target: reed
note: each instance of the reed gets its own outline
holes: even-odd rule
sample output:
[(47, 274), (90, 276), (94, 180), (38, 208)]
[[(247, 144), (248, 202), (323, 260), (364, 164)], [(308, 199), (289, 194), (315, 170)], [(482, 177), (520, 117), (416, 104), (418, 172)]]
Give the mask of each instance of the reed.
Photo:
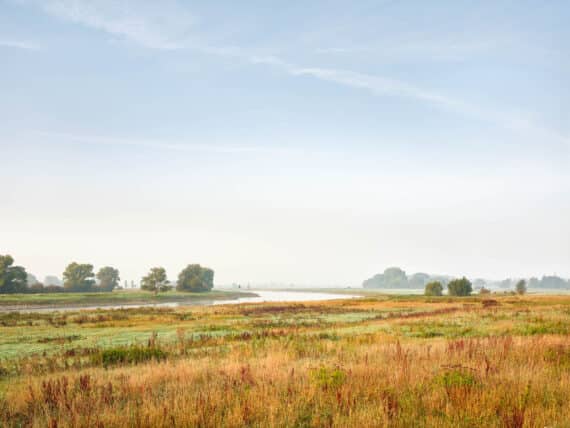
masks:
[[(570, 322), (570, 299), (562, 297), (499, 297), (492, 306), (477, 299), (428, 300), (419, 297), (414, 299), (387, 299), (318, 303), (304, 305), (252, 305), (248, 307), (217, 307), (194, 309), (189, 319), (180, 319), (186, 310), (155, 312), (142, 310), (128, 312), (125, 319), (100, 321), (102, 327), (113, 321), (139, 329), (150, 324), (162, 333), (146, 333), (146, 339), (122, 345), (104, 344), (92, 347), (77, 347), (77, 341), (48, 341), (41, 346), (51, 346), (44, 354), (5, 358), (0, 372), (5, 386), (0, 399), (0, 426), (13, 427), (242, 427), (411, 427), (522, 427), (567, 426), (570, 419), (570, 339), (564, 329), (550, 327)], [(81, 335), (99, 326), (95, 321), (57, 327)], [(21, 327), (29, 336), (43, 325), (29, 327), (23, 318), (16, 327), (3, 327), (3, 331)], [(434, 336), (416, 334), (421, 328), (442, 333)], [(174, 330), (159, 329), (166, 324)]]

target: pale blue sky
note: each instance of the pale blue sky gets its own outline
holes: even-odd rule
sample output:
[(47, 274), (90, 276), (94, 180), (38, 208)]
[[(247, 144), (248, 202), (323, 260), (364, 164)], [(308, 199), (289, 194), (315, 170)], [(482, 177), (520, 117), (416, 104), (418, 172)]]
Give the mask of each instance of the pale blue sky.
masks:
[(0, 253), (10, 253), (36, 275), (59, 274), (70, 260), (118, 266), (125, 279), (138, 279), (150, 266), (165, 265), (172, 278), (188, 262), (199, 262), (215, 268), (217, 282), (248, 281), (354, 284), (389, 265), (400, 265), (407, 270), (494, 277), (555, 273), (570, 276), (570, 5), (565, 1), (350, 1), (231, 2), (39, 0), (0, 0), (0, 178), (8, 185), (0, 202)]

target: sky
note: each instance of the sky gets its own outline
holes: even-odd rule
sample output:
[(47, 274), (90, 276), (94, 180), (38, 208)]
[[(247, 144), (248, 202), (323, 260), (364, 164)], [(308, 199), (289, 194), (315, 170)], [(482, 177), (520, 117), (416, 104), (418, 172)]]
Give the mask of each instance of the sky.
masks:
[(310, 1), (234, 1), (0, 0), (0, 254), (10, 254), (37, 277), (60, 274), (71, 261), (118, 267), (123, 280), (139, 280), (152, 266), (164, 266), (172, 281), (187, 263), (200, 263), (216, 270), (215, 283), (282, 283), (353, 286), (389, 266), (400, 266), (407, 271), (492, 278), (556, 275), (570, 277), (570, 5), (566, 0)]

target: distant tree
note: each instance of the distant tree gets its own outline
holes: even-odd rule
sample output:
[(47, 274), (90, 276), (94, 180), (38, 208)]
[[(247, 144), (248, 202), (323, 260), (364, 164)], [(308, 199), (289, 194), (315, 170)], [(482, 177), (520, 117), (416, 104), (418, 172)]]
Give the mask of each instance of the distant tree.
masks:
[(430, 275), (423, 273), (419, 272), (421, 273), (416, 273), (411, 276), (408, 281), (408, 284), (410, 288), (419, 289), (424, 288), (430, 281)]
[(426, 284), (424, 294), (427, 296), (442, 296), (443, 292), (443, 287), (441, 283), (437, 281), (433, 281)]
[(535, 277), (531, 277), (528, 282), (528, 285), (527, 283), (528, 288), (539, 288), (540, 286), (540, 281), (539, 279)]
[(46, 290), (44, 290), (44, 286), (42, 283), (38, 282), (35, 283), (28, 286), (28, 292), (33, 293), (42, 293)]
[(27, 274), (24, 268), (20, 266), (13, 266), (14, 260), (11, 255), (0, 255), (0, 294), (21, 293), (26, 291), (27, 285)]
[(544, 288), (555, 289), (566, 288), (567, 283), (563, 279), (559, 277), (554, 275), (555, 276), (543, 276), (540, 282), (540, 287)]
[(523, 279), (522, 279), (518, 281), (516, 285), (515, 290), (518, 293), (516, 294), (522, 295), (526, 293), (527, 292), (527, 288), (526, 281)]
[(155, 267), (150, 270), (149, 274), (142, 278), (141, 283), (141, 289), (154, 292), (155, 296), (160, 291), (168, 291), (168, 286), (166, 272), (163, 267)]
[(119, 271), (112, 267), (108, 266), (100, 269), (98, 272), (96, 277), (99, 282), (99, 289), (102, 291), (113, 291), (113, 289), (119, 286), (120, 277), (119, 276)]
[(35, 284), (39, 283), (39, 282), (36, 277), (32, 274), (28, 272), (27, 275), (27, 281), (28, 287), (30, 287)]
[(202, 267), (198, 264), (190, 264), (182, 271), (180, 273), (178, 277), (177, 288), (178, 291), (198, 292), (210, 291), (213, 287), (214, 272), (211, 268)]
[(479, 294), (483, 295), (490, 294), (491, 292), (490, 290), (484, 287), (481, 287), (479, 290)]
[(46, 285), (43, 287), (43, 291), (47, 293), (62, 293), (66, 290), (63, 287), (54, 285)]
[(448, 294), (451, 296), (467, 296), (471, 294), (472, 290), (472, 283), (466, 278), (464, 277), (460, 279), (455, 279), (449, 282), (447, 288), (448, 286)]
[(406, 288), (408, 285), (408, 280), (405, 271), (397, 267), (387, 268), (384, 272), (384, 279), (390, 288)]
[(44, 282), (44, 286), (57, 286), (61, 287), (62, 286), (62, 282), (61, 281), (58, 277), (49, 275), (45, 277)]
[(512, 280), (510, 278), (506, 278), (508, 279), (502, 280), (499, 284), (499, 286), (502, 288), (511, 288), (512, 284)]
[(87, 292), (92, 291), (95, 284), (93, 265), (89, 264), (81, 264), (74, 262), (69, 264), (63, 274), (64, 287), (67, 291), (76, 292)]
[(392, 267), (385, 269), (384, 274), (376, 274), (371, 278), (363, 282), (363, 288), (388, 288), (392, 289), (397, 288), (406, 288), (410, 287), (405, 271), (397, 267)]
[(372, 277), (366, 280), (362, 283), (363, 288), (382, 288), (384, 285), (384, 275), (382, 274), (377, 274)]
[(473, 280), (473, 287), (477, 289), (478, 288), (480, 289), (485, 287), (487, 284), (485, 280), (480, 278)]

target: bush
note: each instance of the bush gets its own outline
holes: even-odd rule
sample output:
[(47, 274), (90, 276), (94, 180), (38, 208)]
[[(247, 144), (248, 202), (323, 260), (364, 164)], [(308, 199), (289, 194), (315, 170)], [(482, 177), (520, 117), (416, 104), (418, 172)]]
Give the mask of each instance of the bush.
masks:
[(525, 280), (522, 280), (518, 281), (515, 288), (517, 293), (517, 294), (522, 295), (526, 293), (527, 291), (526, 281)]
[(467, 278), (463, 277), (463, 278), (450, 281), (448, 285), (448, 294), (451, 296), (469, 296), (472, 291), (472, 284)]
[(429, 296), (441, 296), (443, 293), (443, 288), (442, 284), (438, 281), (434, 281), (427, 284), (426, 283), (424, 295)]
[(136, 364), (151, 360), (161, 361), (167, 358), (168, 354), (160, 348), (154, 347), (130, 346), (128, 347), (118, 347), (102, 350), (92, 356), (92, 362), (97, 365), (102, 365), (106, 367), (110, 365), (123, 364)]

